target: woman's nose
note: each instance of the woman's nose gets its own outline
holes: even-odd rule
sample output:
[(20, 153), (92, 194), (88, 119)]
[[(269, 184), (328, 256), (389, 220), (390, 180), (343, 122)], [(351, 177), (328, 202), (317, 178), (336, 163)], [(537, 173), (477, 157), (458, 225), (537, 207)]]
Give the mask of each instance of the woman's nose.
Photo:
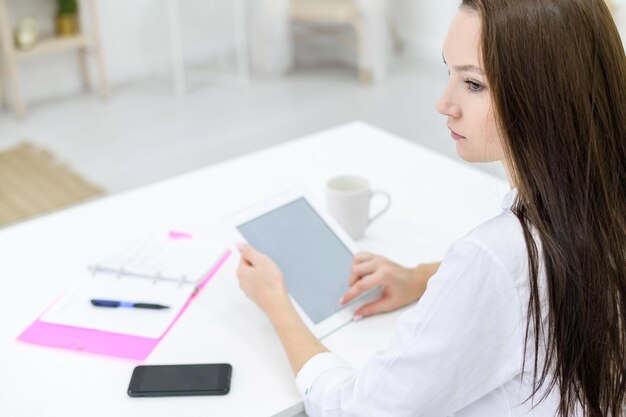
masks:
[(446, 100), (444, 97), (444, 95), (441, 95), (437, 101), (436, 100), (435, 107), (437, 112), (443, 115), (446, 115)]
[(453, 101), (450, 96), (448, 89), (447, 88), (438, 100), (435, 105), (437, 112), (443, 115), (451, 117), (457, 118), (461, 117), (460, 106)]

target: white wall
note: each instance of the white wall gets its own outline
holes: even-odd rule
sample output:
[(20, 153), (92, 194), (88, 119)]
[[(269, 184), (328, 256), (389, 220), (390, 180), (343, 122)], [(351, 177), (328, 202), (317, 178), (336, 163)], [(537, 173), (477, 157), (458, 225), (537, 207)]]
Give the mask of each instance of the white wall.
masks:
[(621, 34), (622, 42), (626, 45), (626, 0), (613, 0), (614, 7), (615, 19)]
[[(424, 59), (435, 62), (441, 62), (441, 51), (444, 39), (450, 22), (458, 10), (460, 0), (392, 0), (395, 7), (395, 18), (402, 37), (409, 45), (413, 49)], [(626, 0), (613, 0), (615, 11), (615, 19), (621, 34), (622, 40), (626, 45)]]
[[(164, 76), (168, 73), (169, 53), (166, 0), (97, 0), (105, 57), (110, 81), (114, 85), (137, 79), (158, 76)], [(410, 48), (416, 51), (423, 59), (435, 62), (440, 62), (442, 44), (450, 21), (458, 9), (459, 0), (391, 0), (395, 9), (398, 29)], [(225, 0), (180, 0), (186, 60), (190, 62), (202, 60), (215, 55), (216, 51), (233, 44), (230, 1)], [(37, 58), (22, 63), (20, 73), (26, 103), (75, 94), (81, 90), (77, 56), (73, 52), (61, 55)], [(8, 0), (11, 17), (15, 21), (22, 17), (37, 17), (43, 33), (51, 33), (55, 0)], [(616, 18), (622, 34), (622, 38), (626, 40), (626, 0), (614, 0), (616, 8)]]
[[(97, 0), (103, 47), (109, 79), (112, 85), (118, 85), (132, 80), (168, 74), (169, 68), (169, 42), (166, 0)], [(230, 6), (228, 2), (217, 0), (179, 0), (186, 61), (193, 62), (213, 56), (227, 45), (233, 45)], [(52, 56), (38, 57), (20, 63), (21, 82), (26, 103), (74, 94), (82, 90), (77, 54), (72, 52)], [(36, 17), (43, 35), (53, 33), (54, 0), (8, 0), (11, 21), (15, 22), (24, 17)]]
[(461, 0), (438, 0), (434, 1), (422, 0), (394, 0), (395, 19), (401, 36), (412, 50), (418, 53), (421, 57), (430, 61), (441, 62), (441, 52), (444, 39), (451, 21), (458, 9)]

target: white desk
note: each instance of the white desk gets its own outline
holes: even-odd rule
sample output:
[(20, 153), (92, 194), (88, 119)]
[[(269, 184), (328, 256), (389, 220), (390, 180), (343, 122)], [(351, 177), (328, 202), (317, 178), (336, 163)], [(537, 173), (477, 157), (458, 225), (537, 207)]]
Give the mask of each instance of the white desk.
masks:
[[(238, 256), (232, 256), (145, 362), (156, 363), (230, 362), (234, 369), (231, 393), (223, 397), (132, 399), (125, 394), (135, 362), (20, 343), (14, 340), (73, 279), (73, 273), (99, 248), (101, 242), (122, 234), (177, 230), (224, 239), (219, 220), (248, 205), (292, 186), (307, 185), (315, 196), (322, 199), (325, 179), (344, 172), (367, 175), (375, 187), (389, 190), (394, 200), (390, 211), (371, 226), (360, 248), (375, 250), (407, 265), (439, 259), (451, 242), (500, 210), (500, 201), (508, 186), (501, 180), (361, 123), (354, 123), (177, 177), (0, 230), (0, 415), (8, 417), (27, 416), (229, 416), (292, 416), (303, 409), (289, 365), (267, 319), (239, 290), (235, 275)], [(383, 349), (392, 333), (398, 312), (350, 324), (323, 340), (326, 345), (357, 366), (376, 350)]]

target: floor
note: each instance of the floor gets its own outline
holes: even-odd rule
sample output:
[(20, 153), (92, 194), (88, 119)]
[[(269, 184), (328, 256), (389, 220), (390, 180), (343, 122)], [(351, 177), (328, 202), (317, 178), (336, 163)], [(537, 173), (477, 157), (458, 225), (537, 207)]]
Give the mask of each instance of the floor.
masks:
[[(57, 101), (30, 105), (27, 118), (20, 122), (7, 112), (0, 114), (0, 150), (23, 140), (48, 148), (79, 172), (111, 193), (116, 193), (209, 165), (239, 155), (294, 139), (307, 134), (358, 119), (362, 120), (444, 154), (458, 159), (444, 119), (434, 111), (434, 104), (448, 79), (443, 65), (426, 64), (404, 57), (392, 69), (387, 81), (373, 86), (359, 85), (353, 70), (343, 67), (329, 67), (300, 69), (283, 78), (266, 79), (256, 78), (247, 86), (217, 84), (207, 79), (189, 86), (190, 92), (184, 97), (175, 97), (168, 78), (144, 80), (115, 88), (110, 100), (102, 101), (96, 95), (88, 94)], [(492, 164), (479, 167), (497, 175), (504, 175), (498, 167)]]

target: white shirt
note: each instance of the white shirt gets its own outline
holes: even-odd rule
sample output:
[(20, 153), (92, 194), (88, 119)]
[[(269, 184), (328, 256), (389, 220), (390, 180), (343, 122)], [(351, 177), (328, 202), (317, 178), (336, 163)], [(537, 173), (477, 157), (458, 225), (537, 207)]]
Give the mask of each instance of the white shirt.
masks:
[(356, 371), (334, 353), (321, 353), (310, 359), (297, 375), (296, 383), (304, 398), (305, 410), (309, 416), (435, 417), (453, 415), (457, 417), (555, 416), (559, 395), (553, 393), (537, 405), (531, 400), (523, 402), (530, 396), (534, 355), (528, 347), (526, 373), (522, 374), (522, 367), (529, 292), (528, 259), (520, 222), (510, 210), (517, 194), (513, 189), (504, 198), (502, 214), (486, 222), (452, 245), (445, 255), (439, 270), (428, 282), (427, 290), (418, 303), (400, 317), (392, 340), (386, 349), (369, 360), (362, 369)]

